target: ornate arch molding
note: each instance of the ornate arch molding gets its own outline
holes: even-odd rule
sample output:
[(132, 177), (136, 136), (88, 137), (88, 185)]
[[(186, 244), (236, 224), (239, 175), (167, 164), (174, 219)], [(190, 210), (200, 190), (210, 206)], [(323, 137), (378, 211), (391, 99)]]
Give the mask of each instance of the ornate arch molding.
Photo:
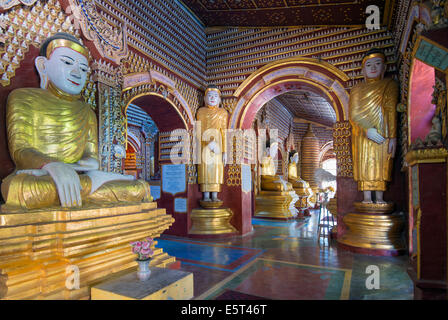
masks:
[(74, 21), (75, 26), (81, 29), (83, 34), (88, 40), (92, 41), (95, 47), (102, 57), (110, 60), (117, 64), (120, 64), (121, 59), (127, 57), (129, 52), (127, 42), (127, 32), (125, 23), (117, 26), (110, 25), (97, 8), (94, 0), (68, 0), (68, 4), (65, 8), (65, 12), (71, 17), (70, 19)]
[(406, 49), (413, 30), (414, 22), (420, 23), (429, 27), (432, 22), (430, 8), (424, 4), (419, 3), (417, 2), (413, 2), (408, 17), (405, 29), (403, 36), (401, 40), (400, 49), (401, 54), (405, 54)]
[(136, 99), (145, 95), (156, 95), (166, 100), (169, 104), (173, 106), (176, 111), (181, 117), (184, 124), (187, 129), (192, 128), (194, 123), (194, 117), (185, 99), (175, 87), (175, 83), (173, 81), (157, 71), (151, 70), (148, 72), (136, 73), (125, 75), (123, 85), (123, 94), (124, 108), (123, 113), (126, 114), (127, 107)]
[(230, 119), (230, 128), (249, 128), (256, 113), (266, 102), (279, 95), (291, 91), (307, 89), (314, 92), (324, 97), (332, 106), (335, 110), (337, 121), (342, 121), (347, 120), (349, 95), (345, 87), (349, 77), (342, 71), (327, 62), (311, 58), (298, 57), (281, 60), (269, 64), (259, 69), (247, 78), (234, 93), (237, 102)]
[[(322, 161), (324, 158), (326, 154), (329, 150), (333, 149), (333, 141), (329, 141), (321, 147), (319, 154), (319, 165), (322, 165)], [(336, 159), (336, 156), (335, 157)]]
[(127, 133), (128, 143), (130, 143), (133, 147), (136, 152), (141, 152), (142, 148), (140, 140), (133, 132), (129, 130), (129, 128), (128, 127)]

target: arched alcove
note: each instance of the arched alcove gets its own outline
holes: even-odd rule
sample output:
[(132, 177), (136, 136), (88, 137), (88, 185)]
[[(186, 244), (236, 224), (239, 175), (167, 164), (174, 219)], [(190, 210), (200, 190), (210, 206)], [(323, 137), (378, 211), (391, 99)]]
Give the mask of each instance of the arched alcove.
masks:
[(282, 94), (292, 91), (309, 91), (325, 98), (330, 105), (334, 108), (336, 115), (337, 121), (342, 121), (347, 119), (348, 109), (348, 93), (345, 88), (345, 84), (349, 79), (345, 73), (328, 63), (317, 59), (299, 57), (277, 61), (261, 68), (255, 72), (245, 80), (235, 92), (234, 95), (237, 99), (236, 105), (230, 119), (230, 128), (250, 128), (257, 112), (260, 110), (265, 103)]
[[(157, 133), (153, 139), (154, 143), (153, 161), (151, 164), (155, 173), (149, 181), (153, 197), (157, 202), (159, 207), (165, 208), (167, 212), (175, 218), (175, 222), (165, 233), (184, 236), (188, 233), (189, 223), (189, 210), (186, 212), (176, 212), (175, 200), (180, 198), (188, 200), (189, 196), (194, 193), (191, 187), (185, 182), (186, 186), (184, 191), (174, 194), (164, 191), (164, 178), (163, 171), (166, 165), (172, 165), (173, 163), (169, 157), (165, 158), (162, 153), (165, 152), (164, 146), (161, 141), (161, 137), (169, 135), (176, 130), (188, 130), (188, 126), (187, 122), (179, 110), (171, 100), (166, 98), (159, 92), (146, 92), (135, 96), (129, 100), (125, 108), (126, 115), (131, 104), (134, 110), (136, 105), (140, 110), (140, 113), (146, 113), (153, 122), (157, 128)], [(128, 145), (132, 145), (138, 149), (138, 143), (135, 142), (136, 138), (130, 134), (128, 129)], [(143, 158), (142, 161), (148, 162), (148, 159)], [(186, 176), (188, 166), (186, 166)], [(141, 156), (144, 158), (147, 154)]]

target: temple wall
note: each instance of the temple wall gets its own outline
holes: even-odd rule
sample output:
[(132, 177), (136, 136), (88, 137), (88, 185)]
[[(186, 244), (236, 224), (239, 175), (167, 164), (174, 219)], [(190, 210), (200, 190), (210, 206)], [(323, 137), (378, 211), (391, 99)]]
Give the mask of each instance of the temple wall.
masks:
[[(136, 3), (132, 1), (112, 1), (40, 0), (29, 6), (17, 5), (0, 12), (2, 25), (6, 31), (0, 40), (4, 43), (1, 63), (0, 74), (0, 155), (0, 178), (3, 178), (13, 170), (14, 166), (8, 154), (4, 116), (7, 96), (14, 88), (39, 87), (39, 78), (34, 66), (34, 59), (38, 54), (38, 49), (44, 40), (57, 32), (68, 32), (80, 39), (90, 49), (91, 61), (90, 87), (84, 91), (85, 100), (89, 102), (98, 114), (99, 126), (99, 150), (103, 160), (102, 167), (109, 171), (121, 172), (121, 160), (113, 158), (112, 141), (124, 144), (119, 138), (120, 134), (115, 135), (110, 132), (119, 130), (106, 130), (109, 125), (123, 123), (124, 116), (121, 110), (124, 100), (120, 101), (122, 80), (125, 75), (152, 70), (171, 83), (193, 116), (202, 101), (202, 93), (198, 90), (203, 88), (205, 79), (206, 49), (205, 28), (176, 1), (156, 1)], [(81, 8), (82, 4), (86, 10), (86, 14), (91, 20), (87, 21), (76, 15), (76, 8)], [(90, 24), (100, 30), (97, 34), (84, 28)], [(102, 115), (110, 115), (107, 119)]]
[(384, 48), (388, 58), (388, 72), (395, 72), (394, 57), (394, 48), (391, 34), (384, 29), (371, 31), (364, 28), (324, 27), (298, 27), (296, 28), (275, 28), (271, 29), (247, 28), (210, 29), (207, 35), (208, 46), (207, 55), (207, 71), (209, 83), (215, 83), (222, 88), (225, 104), (231, 105), (228, 110), (232, 110), (232, 105), (236, 102), (232, 95), (248, 76), (261, 67), (276, 60), (297, 57), (319, 58), (334, 65), (352, 78), (351, 85), (362, 80), (361, 69), (361, 56), (373, 46)]

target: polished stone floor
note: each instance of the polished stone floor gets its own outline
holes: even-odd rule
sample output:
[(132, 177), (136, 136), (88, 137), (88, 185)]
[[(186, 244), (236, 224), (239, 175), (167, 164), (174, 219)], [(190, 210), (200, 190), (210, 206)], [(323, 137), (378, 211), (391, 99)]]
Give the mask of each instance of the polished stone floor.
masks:
[[(408, 257), (379, 257), (356, 254), (337, 248), (337, 244), (321, 238), (318, 242), (317, 231), (317, 211), (314, 211), (309, 219), (284, 222), (254, 218), (253, 223), (254, 231), (248, 236), (217, 240), (196, 240), (165, 235), (158, 239), (157, 247), (161, 247), (169, 254), (181, 261), (181, 269), (194, 273), (194, 299), (203, 300), (213, 299), (224, 300), (276, 299), (287, 300), (343, 300), (347, 299), (358, 300), (400, 300), (413, 298), (412, 283), (406, 272)], [(366, 270), (371, 264), (379, 268), (379, 289), (368, 289), (365, 282), (372, 283), (369, 279), (370, 274)]]

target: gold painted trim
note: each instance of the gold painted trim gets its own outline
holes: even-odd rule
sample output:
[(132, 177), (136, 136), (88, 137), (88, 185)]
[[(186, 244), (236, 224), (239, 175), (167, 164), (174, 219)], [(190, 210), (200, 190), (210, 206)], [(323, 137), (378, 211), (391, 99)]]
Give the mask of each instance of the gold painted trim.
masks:
[(89, 59), (89, 53), (87, 49), (83, 46), (75, 42), (65, 39), (55, 39), (50, 42), (47, 47), (46, 53), (46, 57), (49, 58), (54, 50), (57, 48), (62, 47), (66, 47), (71, 49), (81, 54), (87, 58), (88, 61)]
[(127, 117), (126, 113), (127, 109), (132, 102), (137, 99), (143, 96), (150, 95), (154, 95), (159, 97), (165, 100), (166, 101), (174, 108), (181, 118), (185, 126), (185, 129), (188, 130), (188, 126), (186, 121), (180, 111), (174, 103), (170, 99), (166, 98), (161, 94), (153, 92), (146, 92), (137, 95), (131, 98), (130, 99), (126, 104), (124, 111), (125, 118), (127, 124)]
[[(293, 81), (300, 82), (304, 82), (311, 85), (316, 87), (323, 91), (326, 96), (328, 97), (332, 104), (332, 108), (335, 110), (336, 116), (336, 121), (344, 121), (340, 119), (340, 115), (337, 109), (334, 105), (334, 100), (329, 93), (329, 89), (325, 86), (316, 82), (310, 81), (310, 79), (304, 78), (297, 78), (295, 79), (288, 79), (271, 83), (266, 85), (255, 94), (244, 104), (242, 112), (243, 112), (239, 120), (239, 128), (242, 128), (246, 114), (254, 100), (260, 95), (268, 89), (276, 85), (279, 85), (283, 83)], [(343, 114), (344, 118), (346, 116), (344, 108), (342, 103), (338, 95), (336, 95), (342, 107)], [(238, 121), (238, 117), (241, 111), (236, 115), (236, 121)]]
[(245, 79), (234, 93), (233, 96), (238, 97), (244, 90), (256, 77), (260, 76), (268, 71), (278, 67), (282, 67), (299, 63), (304, 63), (302, 64), (321, 67), (332, 73), (337, 76), (343, 81), (347, 81), (350, 79), (344, 72), (325, 61), (320, 61), (314, 58), (298, 57), (293, 57), (291, 58), (283, 59), (268, 64), (254, 72), (252, 75)]
[[(347, 2), (333, 3), (328, 3), (316, 5), (315, 3), (311, 4), (290, 5), (288, 8), (281, 7), (277, 8), (281, 10), (291, 8), (297, 8), (297, 9), (309, 7), (316, 7), (316, 8), (320, 6), (323, 7), (331, 7), (343, 5), (350, 5), (357, 4), (357, 0), (347, 0)], [(265, 11), (272, 10), (272, 8), (266, 7), (261, 7), (257, 6), (254, 10), (254, 8), (246, 9), (241, 9), (238, 11), (245, 12), (251, 12), (256, 10), (259, 11)], [(210, 12), (227, 12), (227, 10), (217, 9), (209, 9), (204, 6), (202, 2), (203, 1), (199, 1), (204, 8), (205, 9)]]
[(383, 16), (383, 25), (387, 25), (387, 27), (390, 31), (391, 27), (393, 13), (396, 5), (396, 0), (386, 0)]
[(448, 150), (444, 148), (439, 148), (435, 149), (423, 149), (411, 150), (405, 155), (405, 159), (409, 166), (412, 166), (416, 164), (423, 163), (442, 163), (447, 162), (448, 154)]
[(420, 279), (421, 277), (421, 241), (420, 243), (421, 237), (420, 232), (421, 216), (422, 212), (421, 211), (420, 204), (417, 209), (417, 219), (416, 223), (417, 233), (417, 279)]
[(448, 68), (445, 70), (443, 70), (437, 67), (431, 65), (426, 62), (416, 57), (415, 55), (419, 47), (421, 41), (423, 40), (440, 49), (448, 53), (448, 48), (443, 46), (436, 42), (424, 36), (420, 35), (419, 35), (417, 39), (413, 48), (411, 59), (416, 59), (444, 73), (448, 72)]
[(366, 56), (362, 59), (361, 68), (361, 69), (363, 68), (365, 63), (368, 59), (377, 58), (377, 57), (382, 59), (383, 63), (386, 61), (386, 57), (385, 54), (381, 53), (373, 53)]
[[(127, 77), (131, 77), (136, 75), (139, 74), (149, 74), (150, 76), (151, 81), (149, 82), (142, 82), (132, 86), (128, 87), (122, 89), (122, 94), (123, 94), (128, 91), (141, 86), (144, 85), (156, 85), (156, 81), (153, 80), (150, 74), (151, 70), (149, 68), (147, 71), (141, 72), (137, 72), (129, 73), (124, 75), (123, 78)], [(174, 87), (173, 89), (175, 89)]]
[(412, 56), (409, 68), (409, 75), (407, 93), (407, 100), (406, 102), (408, 107), (407, 110), (407, 123), (408, 133), (407, 138), (408, 140), (407, 142), (408, 150), (411, 145), (412, 128), (411, 125), (411, 115), (410, 117), (411, 111), (411, 101), (412, 93), (411, 89), (413, 81), (413, 76), (415, 63), (414, 62), (415, 60)]
[[(209, 79), (210, 82), (214, 82), (218, 83), (219, 81), (219, 85), (222, 86), (228, 84), (238, 84), (240, 80), (226, 80), (235, 77), (241, 76), (245, 76), (245, 77), (249, 76), (254, 72), (242, 72), (244, 73), (227, 74), (229, 75), (220, 76), (215, 78), (211, 77)], [(343, 69), (339, 69), (344, 72), (349, 72), (362, 70), (361, 66), (355, 68)], [(385, 62), (386, 68), (390, 65), (396, 65), (396, 61)], [(362, 79), (363, 77), (361, 74), (360, 76), (353, 77), (350, 79)], [(225, 90), (230, 90), (233, 88), (227, 88)], [(345, 63), (339, 63), (339, 65), (343, 64), (347, 64)], [(237, 68), (233, 70), (239, 70), (241, 69)], [(234, 90), (238, 88), (233, 86)], [(354, 62), (353, 59), (352, 62)], [(337, 64), (332, 64), (335, 65)], [(227, 70), (230, 71), (232, 70)]]
[(219, 88), (207, 88), (205, 91), (204, 95), (208, 95), (206, 94), (210, 91), (216, 91), (221, 97), (221, 92)]

